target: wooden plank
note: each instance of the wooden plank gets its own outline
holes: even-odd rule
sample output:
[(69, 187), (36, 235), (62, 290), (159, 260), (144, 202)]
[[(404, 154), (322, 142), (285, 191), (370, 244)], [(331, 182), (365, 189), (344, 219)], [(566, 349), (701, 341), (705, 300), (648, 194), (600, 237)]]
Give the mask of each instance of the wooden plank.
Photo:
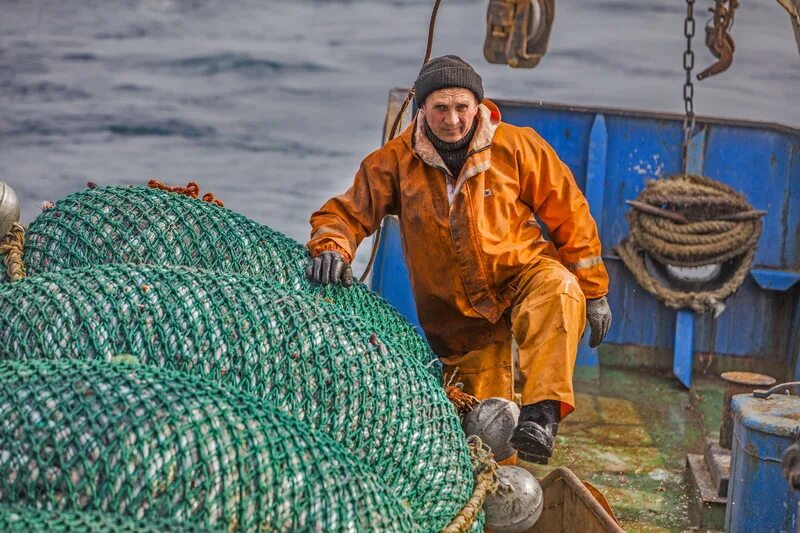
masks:
[(543, 493), (543, 511), (538, 521), (526, 533), (624, 533), (622, 529), (576, 476), (568, 469), (564, 467), (559, 467), (546, 476), (541, 482)]

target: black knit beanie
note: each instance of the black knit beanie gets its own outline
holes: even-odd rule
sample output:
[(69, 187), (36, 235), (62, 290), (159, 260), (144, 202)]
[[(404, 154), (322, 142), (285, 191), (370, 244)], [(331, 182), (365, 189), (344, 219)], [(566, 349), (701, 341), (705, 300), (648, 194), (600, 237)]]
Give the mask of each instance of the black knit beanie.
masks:
[(481, 77), (470, 65), (459, 57), (454, 55), (445, 55), (431, 60), (423, 66), (414, 84), (416, 105), (420, 107), (428, 95), (437, 90), (447, 88), (465, 88), (471, 90), (476, 96), (478, 103), (482, 101), (484, 96)]

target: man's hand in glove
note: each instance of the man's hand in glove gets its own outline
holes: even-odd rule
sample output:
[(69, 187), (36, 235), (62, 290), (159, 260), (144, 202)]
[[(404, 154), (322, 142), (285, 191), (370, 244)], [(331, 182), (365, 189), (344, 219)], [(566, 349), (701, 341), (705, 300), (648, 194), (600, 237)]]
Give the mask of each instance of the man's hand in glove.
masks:
[(324, 251), (311, 260), (306, 269), (306, 276), (311, 282), (319, 284), (340, 283), (345, 287), (350, 287), (353, 283), (353, 275), (351, 266), (338, 252), (332, 251)]
[(597, 346), (602, 342), (609, 330), (612, 320), (612, 314), (606, 297), (596, 299), (586, 300), (586, 311), (587, 321), (591, 327), (591, 335), (589, 341), (589, 346), (593, 348)]

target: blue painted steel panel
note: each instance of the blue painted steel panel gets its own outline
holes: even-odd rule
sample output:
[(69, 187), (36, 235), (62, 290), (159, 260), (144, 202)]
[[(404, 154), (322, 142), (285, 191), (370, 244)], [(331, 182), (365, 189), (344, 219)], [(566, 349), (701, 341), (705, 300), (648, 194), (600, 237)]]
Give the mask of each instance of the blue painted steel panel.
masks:
[(665, 306), (638, 285), (620, 259), (607, 257), (605, 262), (611, 281), (611, 287), (608, 298), (614, 316), (613, 325), (606, 342), (614, 344), (639, 345), (662, 348), (673, 348), (676, 311)]
[[(787, 233), (783, 223), (786, 210), (791, 199), (789, 195), (789, 185), (792, 178), (788, 173), (792, 151), (792, 140), (783, 135), (768, 131), (763, 131), (748, 127), (714, 127), (709, 131), (708, 152), (706, 158), (706, 175), (719, 180), (744, 193), (755, 209), (767, 210), (767, 214), (763, 219), (763, 231), (755, 259), (756, 265), (780, 269), (786, 267), (782, 260), (785, 241)], [(800, 176), (793, 176), (795, 182)]]
[(693, 358), (694, 334), (695, 316), (692, 311), (684, 310), (677, 311), (675, 330), (673, 367), (673, 372), (682, 384), (687, 388), (691, 387), (692, 368)]
[(785, 292), (800, 280), (800, 272), (781, 271), (760, 269), (752, 269), (750, 273), (758, 285), (763, 289), (768, 290)]
[(771, 532), (793, 533), (797, 530), (800, 493), (791, 489), (781, 472), (780, 462), (783, 453), (800, 433), (800, 397), (779, 395), (764, 399), (754, 398), (750, 395), (737, 395), (732, 402), (734, 424), (728, 504), (726, 509), (725, 530), (730, 533)]
[(580, 187), (584, 188), (587, 168), (589, 136), (594, 119), (594, 113), (576, 113), (560, 110), (539, 109), (531, 110), (529, 106), (506, 104), (501, 101), (495, 101), (500, 108), (503, 121), (515, 125), (534, 128), (556, 151), (562, 161), (568, 165)]
[(606, 182), (607, 168), (608, 133), (604, 116), (600, 113), (595, 117), (590, 134), (586, 175), (584, 191), (591, 213), (599, 229), (603, 224), (603, 216), (604, 194)]
[(608, 251), (630, 233), (625, 215), (630, 207), (624, 201), (636, 198), (650, 179), (676, 174), (681, 171), (680, 146), (683, 138), (682, 127), (665, 120), (648, 120), (626, 117), (607, 117), (609, 132), (609, 151), (607, 187), (604, 208), (604, 218), (606, 222), (603, 229), (602, 238), (604, 249)]
[(783, 268), (790, 270), (800, 270), (800, 200), (800, 179), (797, 178), (800, 176), (800, 143), (796, 139), (792, 146), (792, 157), (790, 166), (788, 170), (789, 183), (785, 221), (785, 230), (786, 234), (784, 252), (782, 260)]
[[(590, 207), (591, 213), (598, 227), (602, 227), (603, 214), (602, 210), (605, 186), (608, 136), (604, 116), (599, 113), (594, 119), (590, 135), (585, 186), (585, 195)], [(585, 367), (599, 367), (599, 355), (597, 349), (589, 346), (589, 335), (585, 334), (578, 347), (576, 366)]]
[(726, 309), (716, 320), (710, 312), (697, 318), (696, 328), (695, 351), (700, 352), (739, 356), (750, 356), (780, 359), (789, 362), (787, 352), (791, 329), (789, 318), (792, 314), (793, 303), (797, 298), (797, 292), (780, 293), (762, 290), (749, 275), (738, 291), (726, 301)]
[[(602, 112), (607, 136), (605, 186), (603, 193), (600, 233), (611, 281), (610, 305), (616, 316), (606, 342), (673, 349), (676, 312), (665, 307), (637, 284), (611, 250), (628, 234), (626, 201), (636, 197), (649, 179), (681, 173), (680, 147), (683, 137), (681, 117), (603, 109), (573, 108), (527, 103), (497, 101), (505, 121), (522, 126), (532, 126), (549, 142), (572, 170), (578, 184), (590, 195), (590, 137), (597, 114)], [(705, 132), (705, 150), (698, 148), (705, 174), (723, 181), (744, 193), (756, 208), (769, 210), (757, 255), (756, 267), (786, 270), (800, 270), (800, 131), (752, 123), (699, 120), (696, 131)], [(796, 286), (785, 293), (763, 290), (749, 276), (739, 291), (726, 302), (727, 308), (717, 320), (707, 314), (695, 318), (695, 352), (768, 358), (800, 373), (800, 341), (797, 329), (800, 311), (800, 287)], [(402, 256), (387, 252), (383, 267), (388, 270), (378, 290), (415, 319), (406, 279), (393, 277)], [(593, 212), (599, 208), (594, 201), (591, 205)], [(396, 282), (395, 290), (388, 287)]]
[(384, 221), (380, 244), (373, 267), (373, 272), (371, 282), (371, 289), (381, 295), (396, 308), (422, 333), (411, 288), (408, 270), (403, 257), (401, 234), (397, 219), (393, 217), (386, 217)]
[(689, 174), (703, 175), (704, 171), (704, 154), (706, 146), (706, 127), (702, 127), (690, 138), (687, 153), (687, 167), (686, 172)]

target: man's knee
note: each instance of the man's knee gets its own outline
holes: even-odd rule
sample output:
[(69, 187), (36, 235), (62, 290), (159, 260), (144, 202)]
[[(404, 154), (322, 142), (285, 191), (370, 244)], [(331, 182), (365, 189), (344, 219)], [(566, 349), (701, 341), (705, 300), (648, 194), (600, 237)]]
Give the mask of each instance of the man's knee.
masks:
[(585, 298), (579, 284), (577, 277), (562, 265), (557, 264), (536, 273), (538, 283), (529, 284), (518, 296), (520, 304), (527, 306), (536, 305), (542, 302), (561, 296), (566, 296), (579, 306), (585, 306)]
[(585, 304), (585, 298), (579, 284), (577, 277), (571, 272), (565, 268), (562, 268), (555, 277), (554, 284), (556, 286), (555, 293), (568, 295), (580, 303)]

